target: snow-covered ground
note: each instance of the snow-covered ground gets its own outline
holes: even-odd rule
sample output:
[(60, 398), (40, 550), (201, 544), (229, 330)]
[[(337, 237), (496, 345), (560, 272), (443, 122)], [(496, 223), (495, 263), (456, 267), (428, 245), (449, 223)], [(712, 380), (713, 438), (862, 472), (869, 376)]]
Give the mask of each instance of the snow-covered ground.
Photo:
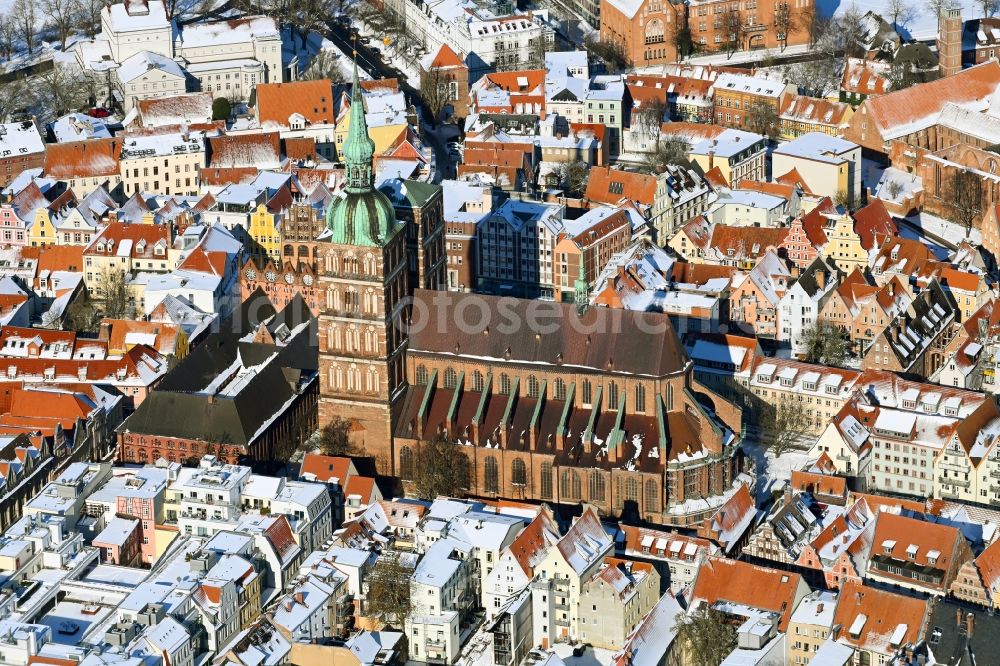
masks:
[(981, 244), (982, 236), (980, 230), (973, 228), (968, 236), (964, 227), (942, 218), (926, 212), (922, 212), (905, 219), (911, 224), (955, 246), (967, 239), (974, 244)]
[(752, 459), (756, 465), (757, 476), (756, 497), (759, 506), (769, 500), (772, 491), (782, 488), (790, 479), (792, 471), (803, 468), (812, 458), (805, 450), (796, 449), (787, 451), (776, 457), (772, 451), (748, 437), (743, 444), (743, 449), (746, 455)]
[[(923, 188), (921, 178), (915, 175), (894, 167), (890, 167), (883, 170), (873, 191), (874, 195), (884, 201), (899, 203), (913, 196)], [(892, 192), (894, 187), (898, 187), (898, 191), (894, 197)]]
[(358, 21), (355, 16), (355, 23), (359, 26), (358, 31), (359, 35), (370, 38), (369, 47), (382, 53), (386, 62), (404, 74), (410, 85), (419, 88), (419, 76), (418, 65), (419, 59), (411, 52), (398, 53), (397, 48), (397, 42), (393, 41), (388, 47), (383, 41), (383, 35), (376, 34), (375, 30), (365, 23)]

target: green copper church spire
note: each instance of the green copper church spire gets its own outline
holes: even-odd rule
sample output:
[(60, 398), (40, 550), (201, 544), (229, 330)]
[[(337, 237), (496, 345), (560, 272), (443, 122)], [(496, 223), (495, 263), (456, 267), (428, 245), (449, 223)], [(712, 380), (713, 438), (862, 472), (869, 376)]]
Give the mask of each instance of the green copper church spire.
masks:
[(369, 136), (358, 73), (357, 61), (354, 62), (348, 134), (342, 148), (342, 153), (346, 171), (346, 189), (350, 192), (363, 192), (371, 189), (373, 182), (372, 168), (375, 151), (375, 144)]
[(329, 242), (337, 244), (370, 247), (383, 247), (403, 226), (396, 221), (394, 206), (385, 194), (374, 188), (374, 170), (375, 142), (369, 137), (357, 65), (355, 60), (351, 96), (348, 135), (339, 152), (345, 168), (344, 195), (335, 198), (327, 211), (326, 224), (329, 231)]

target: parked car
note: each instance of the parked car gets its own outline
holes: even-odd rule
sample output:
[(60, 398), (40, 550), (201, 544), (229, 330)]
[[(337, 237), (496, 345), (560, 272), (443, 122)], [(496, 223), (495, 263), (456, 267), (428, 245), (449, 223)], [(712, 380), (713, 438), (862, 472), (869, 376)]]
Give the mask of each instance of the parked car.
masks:
[(95, 107), (88, 110), (87, 115), (88, 115), (94, 118), (106, 118), (110, 116), (111, 112), (109, 109), (100, 107)]

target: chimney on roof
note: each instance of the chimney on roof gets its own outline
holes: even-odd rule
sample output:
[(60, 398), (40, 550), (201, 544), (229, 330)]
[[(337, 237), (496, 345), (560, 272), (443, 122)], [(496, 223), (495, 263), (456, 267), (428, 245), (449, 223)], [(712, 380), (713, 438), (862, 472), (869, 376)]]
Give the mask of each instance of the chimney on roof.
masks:
[(300, 604), (304, 604), (304, 597), (303, 592), (299, 591), (295, 593), (295, 601)]
[(961, 609), (956, 608), (955, 613), (956, 623), (956, 627), (961, 627), (963, 623), (963, 617)]

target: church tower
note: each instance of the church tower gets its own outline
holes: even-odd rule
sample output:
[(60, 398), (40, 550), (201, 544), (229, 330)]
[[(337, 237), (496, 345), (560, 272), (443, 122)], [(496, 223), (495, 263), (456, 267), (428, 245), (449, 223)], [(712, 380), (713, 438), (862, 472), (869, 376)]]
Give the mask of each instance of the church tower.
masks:
[(361, 449), (375, 457), (380, 473), (392, 474), (391, 405), (405, 381), (404, 363), (407, 281), (405, 226), (396, 219), (391, 201), (373, 186), (374, 143), (369, 136), (356, 63), (350, 102), (348, 135), (340, 151), (346, 169), (345, 192), (331, 203), (326, 215), (326, 226), (318, 247), (318, 282), (325, 298), (319, 313), (320, 423), (324, 424), (337, 416), (353, 422), (352, 436)]

